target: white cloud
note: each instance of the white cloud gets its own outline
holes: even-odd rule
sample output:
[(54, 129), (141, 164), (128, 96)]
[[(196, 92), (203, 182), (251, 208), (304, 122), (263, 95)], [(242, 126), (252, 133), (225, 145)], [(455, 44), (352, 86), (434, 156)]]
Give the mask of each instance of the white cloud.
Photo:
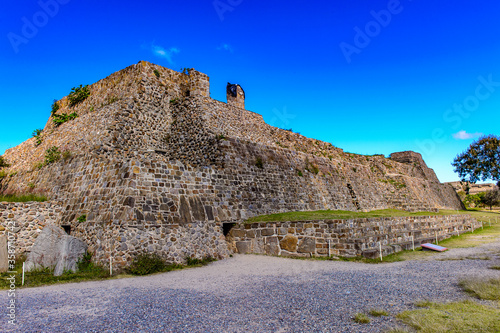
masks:
[(467, 133), (466, 131), (462, 130), (458, 132), (453, 134), (453, 138), (457, 139), (458, 140), (465, 140), (477, 138), (483, 135), (483, 133), (477, 133), (479, 132), (473, 133)]
[(151, 50), (153, 54), (159, 57), (166, 59), (171, 65), (174, 64), (173, 59), (172, 60), (173, 55), (180, 53), (180, 51), (178, 48), (174, 47), (167, 49), (157, 45), (151, 44)]
[(233, 53), (233, 47), (232, 49), (231, 45), (225, 43), (221, 45), (222, 46), (217, 47), (217, 50), (227, 51), (231, 53)]

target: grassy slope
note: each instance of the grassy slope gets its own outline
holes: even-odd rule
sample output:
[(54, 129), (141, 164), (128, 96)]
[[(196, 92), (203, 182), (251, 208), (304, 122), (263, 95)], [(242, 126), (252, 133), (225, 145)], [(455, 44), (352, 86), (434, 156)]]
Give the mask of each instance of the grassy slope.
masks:
[(247, 220), (246, 223), (263, 222), (303, 221), (333, 219), (347, 219), (360, 218), (383, 217), (416, 216), (450, 215), (457, 214), (469, 214), (475, 217), (481, 217), (485, 216), (500, 219), (500, 213), (496, 212), (491, 212), (472, 210), (461, 211), (451, 210), (441, 210), (438, 212), (410, 212), (392, 209), (385, 209), (383, 210), (377, 210), (366, 212), (357, 212), (337, 210), (307, 211), (303, 211), (280, 213), (253, 217)]

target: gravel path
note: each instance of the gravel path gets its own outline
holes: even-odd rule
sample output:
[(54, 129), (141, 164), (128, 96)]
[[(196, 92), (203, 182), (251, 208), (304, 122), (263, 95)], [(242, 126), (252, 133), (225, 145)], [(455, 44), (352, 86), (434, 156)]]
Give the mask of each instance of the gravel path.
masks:
[[(473, 275), (498, 277), (500, 273), (486, 267), (500, 264), (500, 241), (475, 248), (451, 250), (434, 256), (430, 259), (375, 265), (345, 262), (299, 260), (251, 255), (239, 255), (202, 267), (144, 277), (51, 286), (18, 290), (18, 325), (11, 328), (5, 315), (1, 316), (0, 331), (27, 332), (379, 332), (394, 325), (395, 319), (389, 317), (373, 318), (370, 324), (357, 324), (351, 319), (354, 313), (380, 307), (394, 314), (410, 308), (415, 301), (425, 299), (439, 301), (463, 299), (467, 296), (456, 286), (459, 279)], [(466, 257), (487, 255), (491, 260), (449, 260)], [(0, 298), (4, 315), (7, 302), (7, 291), (1, 291)]]

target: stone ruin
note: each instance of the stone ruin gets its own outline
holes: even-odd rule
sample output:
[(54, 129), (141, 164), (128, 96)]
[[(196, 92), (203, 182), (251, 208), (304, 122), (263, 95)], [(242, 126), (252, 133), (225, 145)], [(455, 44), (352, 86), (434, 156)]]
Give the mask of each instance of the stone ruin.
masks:
[[(210, 98), (209, 76), (192, 69), (183, 73), (142, 61), (89, 86), (91, 95), (81, 103), (71, 107), (67, 97), (60, 99), (57, 114), (76, 112), (79, 117), (56, 127), (51, 118), (47, 121), (38, 146), (32, 138), (5, 152), (4, 157), (11, 166), (6, 171), (11, 175), (0, 180), (0, 191), (4, 193), (45, 192), (58, 211), (55, 223), (86, 243), (95, 260), (105, 264), (111, 255), (117, 264), (124, 265), (140, 252), (152, 250), (171, 262), (183, 262), (186, 257), (226, 257), (230, 253), (224, 235), (226, 226), (257, 215), (289, 211), (334, 210), (364, 211), (391, 208), (413, 211), (464, 208), (452, 186), (440, 183), (432, 169), (428, 168), (420, 154), (413, 152), (393, 153), (389, 159), (381, 155), (367, 156), (348, 153), (330, 144), (265, 124), (261, 115), (244, 109), (245, 93), (239, 85), (227, 85), (228, 104)], [(25, 208), (33, 215), (31, 220), (24, 215), (16, 217), (15, 205), (4, 204), (0, 213), (2, 225), (11, 219), (26, 219), (20, 232), (31, 226), (40, 214), (33, 208)], [(46, 149), (56, 146), (64, 156), (60, 161), (41, 167)], [(17, 251), (30, 251), (31, 240)], [(23, 233), (33, 238), (37, 232)]]

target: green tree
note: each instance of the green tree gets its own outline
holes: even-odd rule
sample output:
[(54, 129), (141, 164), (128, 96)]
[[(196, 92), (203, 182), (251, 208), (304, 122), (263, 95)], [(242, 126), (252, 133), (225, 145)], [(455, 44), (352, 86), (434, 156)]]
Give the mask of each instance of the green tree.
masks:
[(483, 203), (483, 198), (485, 194), (485, 192), (481, 192), (473, 195), (472, 194), (468, 194), (466, 195), (464, 200), (463, 201), (467, 208), (478, 208), (481, 203)]
[(481, 201), (485, 206), (489, 206), (491, 211), (493, 206), (498, 205), (500, 204), (500, 192), (498, 188), (486, 192)]
[(472, 183), (475, 183), (480, 180), (484, 181), (490, 179), (496, 181), (500, 181), (500, 136), (490, 135), (480, 138), (472, 143), (466, 151), (456, 156), (452, 164), (455, 172), (457, 172), (462, 181), (468, 181)]

